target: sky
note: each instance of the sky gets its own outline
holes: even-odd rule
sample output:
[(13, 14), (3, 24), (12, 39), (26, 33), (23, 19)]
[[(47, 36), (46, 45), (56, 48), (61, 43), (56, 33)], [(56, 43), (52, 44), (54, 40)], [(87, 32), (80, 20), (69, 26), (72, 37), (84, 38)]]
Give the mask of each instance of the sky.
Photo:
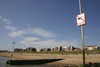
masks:
[[(48, 48), (60, 46), (71, 46), (78, 47), (82, 49), (82, 42), (81, 29), (80, 25), (78, 28), (76, 20), (76, 15), (78, 15), (80, 14), (79, 7), (79, 0), (0, 0), (0, 50), (7, 50), (12, 51), (13, 45), (13, 41), (15, 41), (14, 48), (20, 48), (24, 49), (28, 47), (42, 48)], [(92, 45), (96, 45), (100, 47), (100, 0), (81, 0), (82, 9), (82, 13), (85, 13), (86, 19), (86, 25), (83, 26), (84, 32), (84, 45), (87, 46)]]

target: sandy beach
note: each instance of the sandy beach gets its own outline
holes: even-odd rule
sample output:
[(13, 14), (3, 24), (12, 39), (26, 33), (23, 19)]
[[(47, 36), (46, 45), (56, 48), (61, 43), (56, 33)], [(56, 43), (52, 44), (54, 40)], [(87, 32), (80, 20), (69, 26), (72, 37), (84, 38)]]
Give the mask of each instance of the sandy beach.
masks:
[[(82, 60), (82, 54), (78, 55), (63, 55), (59, 54), (61, 55), (57, 54), (36, 54), (22, 53), (23, 54), (19, 53), (15, 53), (14, 52), (13, 57), (12, 59), (21, 60), (30, 60), (43, 59), (64, 59), (59, 61), (43, 64), (46, 65), (51, 65), (61, 67), (68, 65), (76, 65), (83, 64), (83, 60), (82, 62), (83, 58)], [(90, 63), (88, 62), (96, 63), (100, 63), (100, 54), (97, 54), (93, 55), (85, 55), (85, 63)], [(0, 54), (1, 57), (5, 57), (11, 59), (11, 53), (0, 53)]]

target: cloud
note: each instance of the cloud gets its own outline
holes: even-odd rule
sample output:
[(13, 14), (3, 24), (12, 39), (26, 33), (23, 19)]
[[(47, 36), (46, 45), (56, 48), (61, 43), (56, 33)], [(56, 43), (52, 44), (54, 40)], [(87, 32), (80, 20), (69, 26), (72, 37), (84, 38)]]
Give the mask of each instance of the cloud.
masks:
[(4, 19), (2, 20), (4, 21), (8, 21), (10, 20)]
[(3, 23), (10, 24), (11, 24), (11, 21), (2, 17), (1, 15), (0, 18), (1, 19), (5, 22)]
[(31, 37), (27, 38), (24, 38), (25, 41), (30, 41), (39, 40), (39, 38)]
[(8, 29), (12, 31), (6, 35), (9, 35), (7, 36), (14, 37), (24, 37), (21, 35), (26, 33), (24, 32), (26, 31), (18, 30), (18, 27), (13, 27), (9, 25), (7, 25), (6, 24), (5, 29)]
[[(22, 37), (24, 33), (25, 34), (28, 34), (41, 36), (47, 38), (51, 38), (56, 36), (57, 35), (52, 32), (47, 30), (45, 30), (41, 28), (28, 28), (20, 30), (17, 30), (17, 27), (5, 26), (6, 30), (7, 29), (13, 30), (9, 33), (8, 32), (8, 36), (15, 37)], [(16, 30), (16, 31), (15, 32), (15, 30)]]
[(5, 29), (16, 30), (17, 30), (18, 27), (13, 27), (9, 25), (7, 25), (6, 24)]
[(31, 27), (30, 23), (29, 25), (28, 23), (28, 27)]
[[(20, 43), (25, 44), (27, 46), (35, 45), (33, 46), (36, 47), (49, 47), (62, 46), (66, 46), (70, 45), (76, 47), (80, 47), (80, 44), (76, 41), (78, 40), (68, 41), (66, 40), (57, 42), (55, 39), (41, 40), (38, 38), (31, 37), (27, 37), (26, 39), (25, 37), (23, 41), (20, 41)], [(39, 41), (34, 41), (37, 40)]]
[(12, 22), (7, 19), (3, 19), (3, 21), (7, 24), (12, 24), (10, 23)]
[(33, 33), (34, 34), (38, 35), (49, 38), (54, 37), (57, 35), (51, 32), (52, 31), (45, 30), (41, 28), (32, 28), (34, 29), (30, 29)]
[(15, 31), (8, 33), (8, 36), (13, 37), (24, 37), (21, 35), (27, 33), (24, 31), (18, 30), (20, 31)]
[(2, 17), (3, 16), (0, 16), (0, 20)]
[(22, 43), (26, 45), (27, 46), (31, 45), (32, 43), (30, 42), (37, 40), (39, 40), (39, 38), (31, 37), (26, 37), (28, 38), (24, 38), (24, 41), (20, 41), (20, 43)]

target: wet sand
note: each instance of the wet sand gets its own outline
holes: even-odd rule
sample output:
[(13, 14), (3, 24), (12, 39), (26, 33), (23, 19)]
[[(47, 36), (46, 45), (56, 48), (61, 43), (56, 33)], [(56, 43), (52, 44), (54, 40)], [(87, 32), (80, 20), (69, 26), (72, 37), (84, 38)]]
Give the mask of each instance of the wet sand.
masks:
[[(23, 54), (19, 53), (15, 53), (14, 52), (13, 57), (12, 59), (21, 60), (30, 60), (43, 59), (64, 59), (59, 61), (43, 64), (46, 65), (51, 65), (55, 66), (62, 67), (69, 65), (76, 65), (83, 64), (83, 61), (82, 54), (78, 55), (74, 55), (70, 54), (72, 55), (68, 55), (54, 54), (36, 54), (22, 53)], [(85, 55), (85, 63), (90, 63), (88, 62), (96, 63), (100, 63), (100, 54), (97, 54), (93, 55)], [(0, 53), (0, 56), (3, 57), (10, 58), (11, 60), (11, 53), (7, 54), (9, 53)]]

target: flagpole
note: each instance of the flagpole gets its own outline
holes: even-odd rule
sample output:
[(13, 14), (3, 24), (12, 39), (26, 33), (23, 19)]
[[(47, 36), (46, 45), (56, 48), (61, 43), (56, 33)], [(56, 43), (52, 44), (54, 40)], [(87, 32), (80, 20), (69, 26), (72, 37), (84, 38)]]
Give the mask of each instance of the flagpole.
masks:
[(12, 60), (14, 50), (14, 46), (15, 42), (13, 42), (13, 46), (12, 50), (11, 59)]

